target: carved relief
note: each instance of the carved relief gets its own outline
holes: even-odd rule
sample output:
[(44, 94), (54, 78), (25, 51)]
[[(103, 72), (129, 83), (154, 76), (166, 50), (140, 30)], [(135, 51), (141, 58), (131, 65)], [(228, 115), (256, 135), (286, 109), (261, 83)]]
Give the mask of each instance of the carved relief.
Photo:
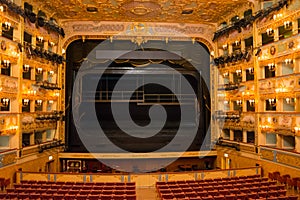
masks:
[(273, 156), (273, 151), (268, 150), (264, 149), (261, 149), (261, 156), (264, 160), (265, 159), (273, 161), (274, 155)]

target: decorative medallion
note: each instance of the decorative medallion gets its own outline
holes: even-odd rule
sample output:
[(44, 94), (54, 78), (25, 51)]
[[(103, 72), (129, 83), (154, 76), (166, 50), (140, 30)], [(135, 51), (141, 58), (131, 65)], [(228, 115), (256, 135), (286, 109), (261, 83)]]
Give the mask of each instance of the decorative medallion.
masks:
[(271, 46), (270, 50), (270, 54), (273, 55), (275, 55), (276, 51), (276, 47), (275, 46)]
[(3, 39), (1, 42), (1, 49), (5, 51), (6, 49), (6, 43)]
[(288, 45), (288, 46), (290, 49), (294, 47), (294, 42), (292, 41), (290, 41)]

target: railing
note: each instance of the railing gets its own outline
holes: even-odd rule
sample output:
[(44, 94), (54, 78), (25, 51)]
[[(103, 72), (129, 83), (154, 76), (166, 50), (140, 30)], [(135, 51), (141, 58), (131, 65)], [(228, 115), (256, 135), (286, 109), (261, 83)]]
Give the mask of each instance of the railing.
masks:
[(17, 157), (17, 149), (11, 149), (6, 151), (0, 152), (0, 168), (2, 167), (16, 163)]
[(53, 148), (59, 147), (63, 145), (64, 144), (60, 141), (48, 141), (50, 142), (45, 142), (40, 144), (24, 147), (21, 151), (21, 156), (27, 156), (38, 153), (41, 153), (46, 150)]
[(257, 151), (257, 147), (253, 144), (240, 142), (229, 140), (221, 139), (223, 140), (220, 140), (217, 144), (220, 146), (232, 148), (236, 149), (238, 151), (254, 153), (258, 152)]
[(155, 186), (156, 182), (161, 181), (167, 181), (190, 180), (197, 180), (215, 178), (222, 178), (236, 176), (245, 176), (250, 175), (261, 174), (261, 167), (253, 167), (251, 168), (228, 169), (224, 170), (208, 170), (188, 172), (179, 172), (169, 173), (165, 172), (153, 173), (141, 173), (137, 174), (131, 173), (104, 174), (96, 173), (90, 173), (86, 174), (80, 173), (47, 173), (31, 172), (27, 172), (21, 171), (17, 172), (17, 183), (20, 183), (21, 180), (32, 180), (55, 181), (61, 181), (84, 182), (135, 182), (137, 187), (151, 187)]
[(267, 147), (265, 146), (261, 146), (260, 149), (261, 155), (261, 159), (267, 160), (272, 162), (281, 164), (283, 165), (292, 167), (300, 169), (300, 153), (293, 152), (293, 151), (284, 150), (276, 148)]

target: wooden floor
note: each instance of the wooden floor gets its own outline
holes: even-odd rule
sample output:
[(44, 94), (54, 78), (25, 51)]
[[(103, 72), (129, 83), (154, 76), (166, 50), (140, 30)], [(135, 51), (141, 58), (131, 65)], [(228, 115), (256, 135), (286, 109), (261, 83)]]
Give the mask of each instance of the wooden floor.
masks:
[(158, 200), (161, 198), (158, 198), (158, 193), (157, 195), (156, 188), (154, 187), (152, 188), (137, 188), (136, 191), (137, 196), (137, 200)]

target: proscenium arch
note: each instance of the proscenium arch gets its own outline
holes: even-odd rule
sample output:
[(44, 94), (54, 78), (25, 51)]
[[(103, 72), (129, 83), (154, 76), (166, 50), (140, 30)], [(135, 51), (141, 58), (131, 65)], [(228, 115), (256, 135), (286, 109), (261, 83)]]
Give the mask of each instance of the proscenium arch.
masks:
[[(66, 50), (68, 47), (73, 41), (85, 39), (98, 40), (105, 40), (109, 38), (111, 36), (105, 35), (74, 35), (67, 38), (66, 38), (62, 46), (62, 48)], [(212, 41), (199, 36), (194, 38), (195, 39), (194, 42), (198, 42), (204, 44), (208, 51), (209, 52), (215, 51), (214, 46)], [(165, 37), (160, 36), (160, 37), (155, 38), (155, 40), (161, 40), (165, 38)], [(129, 40), (127, 39), (135, 38), (133, 37), (129, 37), (124, 39), (125, 40)], [(186, 41), (186, 37), (185, 40), (183, 39), (182, 41)], [(172, 38), (171, 36), (170, 38)], [(176, 39), (178, 39), (177, 37)], [(191, 42), (193, 42), (192, 40)]]
[[(72, 63), (72, 60), (75, 61), (75, 60), (78, 61), (82, 59), (80, 58), (75, 56), (75, 57), (73, 56), (75, 59), (76, 60), (70, 59), (70, 57), (69, 56), (72, 55), (71, 50), (70, 52), (70, 47), (74, 46), (73, 45), (70, 45), (73, 43), (70, 43), (66, 52), (67, 52), (68, 57), (67, 61), (69, 59), (70, 63)], [(76, 42), (79, 46), (77, 46), (78, 49), (79, 47), (80, 49), (80, 44), (86, 44), (83, 46), (89, 45), (87, 44), (90, 40), (92, 43), (92, 39), (90, 38), (84, 43), (81, 38), (81, 36), (79, 36), (78, 35), (77, 40), (73, 41)], [(205, 55), (206, 59), (208, 59), (208, 61), (205, 61), (205, 65), (203, 65), (206, 69), (209, 68), (209, 49), (204, 47), (205, 50), (202, 52), (208, 52), (202, 55)], [(181, 41), (179, 39), (179, 43), (180, 42), (186, 43), (190, 45), (195, 45), (190, 41), (189, 40)], [(97, 38), (93, 40), (94, 42), (98, 41), (101, 42), (101, 40), (98, 36)], [(87, 50), (90, 48), (88, 48), (85, 50), (82, 51), (87, 53)], [(205, 100), (210, 102), (210, 98), (208, 98)], [(67, 68), (69, 68), (68, 70), (70, 70), (69, 66), (70, 67), (72, 65), (68, 65)], [(207, 77), (209, 77), (209, 74), (204, 75)], [(76, 51), (76, 47), (74, 50), (74, 47), (73, 48), (73, 52), (75, 49), (75, 53)], [(84, 53), (81, 57), (85, 57)], [(67, 88), (66, 92), (70, 91)], [(210, 117), (208, 117), (207, 120), (210, 120)], [(204, 44), (201, 44), (201, 46), (204, 46)], [(68, 133), (72, 133), (70, 132), (69, 132), (66, 130)], [(71, 145), (72, 145), (72, 143), (68, 144)], [(197, 40), (198, 46), (199, 44)], [(66, 95), (67, 96), (68, 96), (67, 92)], [(204, 140), (200, 140), (203, 141), (204, 143)], [(131, 42), (129, 41), (128, 41), (129, 43)], [(149, 41), (150, 43), (152, 42), (150, 41)], [(209, 88), (206, 89), (209, 90)], [(208, 95), (210, 94), (208, 93), (207, 93)], [(196, 54), (199, 55), (201, 54)], [(201, 76), (201, 73), (200, 74)], [(67, 99), (66, 100), (67, 102)]]

